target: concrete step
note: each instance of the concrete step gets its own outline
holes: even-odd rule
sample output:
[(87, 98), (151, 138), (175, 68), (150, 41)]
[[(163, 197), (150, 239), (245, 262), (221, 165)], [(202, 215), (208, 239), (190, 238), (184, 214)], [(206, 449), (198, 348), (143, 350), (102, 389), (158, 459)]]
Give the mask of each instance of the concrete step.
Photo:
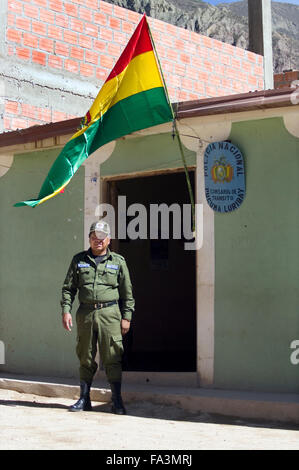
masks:
[[(197, 387), (161, 386), (150, 384), (123, 383), (122, 389), (123, 398), (125, 402), (148, 401), (153, 403), (177, 406), (192, 413), (207, 413), (230, 417), (236, 417), (246, 419), (262, 420), (293, 424), (299, 424), (299, 394), (260, 393), (230, 390), (206, 389)], [(6, 374), (1, 373), (0, 378), (0, 388), (12, 390), (23, 393), (52, 397), (57, 397), (75, 399), (79, 396), (78, 380), (48, 377), (34, 377)], [(96, 379), (93, 384), (91, 391), (91, 400), (97, 402), (109, 402), (111, 397), (109, 385), (104, 380)]]

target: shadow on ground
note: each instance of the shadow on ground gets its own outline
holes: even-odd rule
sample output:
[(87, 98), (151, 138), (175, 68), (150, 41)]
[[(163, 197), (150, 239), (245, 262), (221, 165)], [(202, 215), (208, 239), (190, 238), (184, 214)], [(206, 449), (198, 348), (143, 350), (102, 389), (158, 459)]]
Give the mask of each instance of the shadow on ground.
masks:
[[(130, 402), (126, 404), (127, 416), (164, 420), (192, 422), (231, 425), (251, 427), (291, 430), (299, 431), (299, 425), (285, 423), (264, 421), (260, 420), (241, 419), (237, 417), (229, 417), (220, 415), (204, 413), (200, 412), (196, 413), (189, 412), (181, 408), (170, 405), (151, 403), (153, 402), (144, 402), (138, 401), (136, 402)], [(0, 402), (0, 406), (37, 408), (50, 409), (59, 409), (67, 411), (70, 405), (66, 405), (61, 403), (52, 403), (54, 402), (45, 403), (35, 399), (31, 401), (21, 400), (2, 400)], [(111, 413), (111, 403), (106, 403), (97, 404), (93, 400), (93, 413)]]

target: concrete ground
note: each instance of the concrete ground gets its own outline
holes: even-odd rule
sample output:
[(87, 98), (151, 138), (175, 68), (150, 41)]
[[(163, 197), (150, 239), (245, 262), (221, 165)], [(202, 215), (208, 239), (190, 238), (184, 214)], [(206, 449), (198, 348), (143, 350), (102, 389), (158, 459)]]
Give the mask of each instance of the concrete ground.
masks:
[(116, 450), (204, 450), (277, 449), (299, 449), (299, 426), (248, 419), (222, 417), (204, 412), (189, 412), (173, 404), (154, 403), (149, 400), (130, 401), (127, 405), (127, 415), (119, 416), (110, 413), (110, 405), (106, 399), (105, 402), (93, 401), (93, 412), (69, 413), (66, 408), (74, 402), (72, 398), (52, 397), (20, 392), (2, 388), (0, 392), (0, 450), (74, 450), (79, 449)]

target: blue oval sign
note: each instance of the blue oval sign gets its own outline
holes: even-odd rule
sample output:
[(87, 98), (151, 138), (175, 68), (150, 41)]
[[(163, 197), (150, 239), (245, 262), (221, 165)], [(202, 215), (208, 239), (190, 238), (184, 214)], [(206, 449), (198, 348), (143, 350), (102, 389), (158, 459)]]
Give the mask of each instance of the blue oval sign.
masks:
[(245, 178), (244, 159), (239, 149), (234, 145), (228, 142), (223, 141), (209, 144), (205, 151), (204, 160), (205, 190), (206, 198), (209, 205), (214, 211), (225, 213), (230, 212), (240, 207), (245, 197)]

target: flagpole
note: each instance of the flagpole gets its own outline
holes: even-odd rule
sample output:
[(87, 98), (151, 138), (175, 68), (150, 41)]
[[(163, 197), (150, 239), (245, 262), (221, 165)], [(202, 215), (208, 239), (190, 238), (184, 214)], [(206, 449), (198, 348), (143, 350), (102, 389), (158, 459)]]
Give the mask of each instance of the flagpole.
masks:
[(150, 26), (145, 13), (144, 14), (148, 27), (149, 33), (151, 40), (153, 48), (158, 64), (164, 87), (167, 99), (172, 113), (173, 119), (173, 127), (177, 138), (182, 160), (188, 188), (191, 205), (192, 215), (192, 232), (195, 233), (195, 209), (194, 198), (191, 184), (184, 153), (182, 144), (178, 129), (177, 130), (176, 116), (173, 110), (165, 80), (162, 68), (156, 48), (154, 40), (151, 31)]

